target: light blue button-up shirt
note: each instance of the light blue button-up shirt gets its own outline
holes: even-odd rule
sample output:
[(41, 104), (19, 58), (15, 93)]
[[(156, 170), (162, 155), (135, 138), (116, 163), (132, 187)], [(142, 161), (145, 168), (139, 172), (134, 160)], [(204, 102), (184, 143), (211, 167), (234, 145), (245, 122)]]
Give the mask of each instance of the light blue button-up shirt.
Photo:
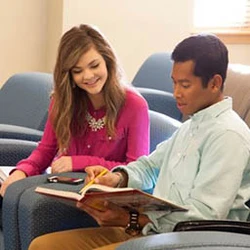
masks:
[(244, 204), (250, 197), (250, 131), (248, 127), (236, 113), (232, 109), (232, 99), (228, 97), (223, 100), (211, 106), (196, 113), (187, 121), (180, 128), (169, 140), (159, 144), (157, 148), (151, 155), (142, 157), (123, 168), (129, 175), (128, 186), (145, 190), (154, 187), (154, 195), (164, 199), (168, 199), (187, 208), (189, 212), (175, 212), (171, 213), (159, 211), (146, 213), (152, 222), (146, 225), (143, 229), (143, 234), (167, 232), (172, 231), (175, 224), (180, 221), (199, 219), (221, 219), (246, 220), (250, 212)]

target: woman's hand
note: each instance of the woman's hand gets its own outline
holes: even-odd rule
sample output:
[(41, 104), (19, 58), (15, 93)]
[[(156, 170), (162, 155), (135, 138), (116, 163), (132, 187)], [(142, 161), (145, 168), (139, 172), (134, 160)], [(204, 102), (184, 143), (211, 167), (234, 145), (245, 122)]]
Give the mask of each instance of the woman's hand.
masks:
[(51, 171), (52, 173), (56, 173), (69, 172), (73, 170), (72, 165), (72, 160), (71, 156), (63, 156), (59, 158), (52, 163), (51, 167)]
[(5, 193), (8, 186), (16, 181), (26, 178), (26, 174), (22, 171), (20, 170), (16, 170), (2, 183), (0, 191), (1, 196), (3, 197)]

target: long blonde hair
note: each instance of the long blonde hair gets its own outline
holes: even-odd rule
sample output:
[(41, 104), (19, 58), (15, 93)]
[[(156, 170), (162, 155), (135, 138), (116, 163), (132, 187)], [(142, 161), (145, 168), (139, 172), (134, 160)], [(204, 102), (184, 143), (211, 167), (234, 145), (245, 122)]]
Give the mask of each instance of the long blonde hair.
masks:
[(71, 70), (77, 63), (80, 57), (91, 48), (95, 48), (102, 56), (106, 63), (108, 73), (108, 77), (103, 89), (106, 108), (106, 124), (107, 136), (116, 136), (115, 125), (118, 113), (120, 109), (123, 105), (125, 100), (125, 93), (124, 88), (121, 83), (122, 75), (115, 53), (108, 41), (98, 30), (89, 25), (82, 24), (78, 27), (73, 27), (62, 36), (59, 46), (57, 59), (54, 71), (54, 89), (52, 95), (53, 105), (50, 117), (57, 139), (59, 152), (62, 152), (68, 149), (71, 137), (81, 135), (86, 129), (87, 96), (86, 92), (78, 87), (74, 87), (74, 83), (71, 74)]

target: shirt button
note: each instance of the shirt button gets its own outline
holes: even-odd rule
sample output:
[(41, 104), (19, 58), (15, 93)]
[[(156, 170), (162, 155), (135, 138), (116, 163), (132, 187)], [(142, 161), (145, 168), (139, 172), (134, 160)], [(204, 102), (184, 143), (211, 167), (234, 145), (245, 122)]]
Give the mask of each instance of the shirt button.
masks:
[(87, 148), (90, 148), (91, 146), (92, 145), (87, 145)]

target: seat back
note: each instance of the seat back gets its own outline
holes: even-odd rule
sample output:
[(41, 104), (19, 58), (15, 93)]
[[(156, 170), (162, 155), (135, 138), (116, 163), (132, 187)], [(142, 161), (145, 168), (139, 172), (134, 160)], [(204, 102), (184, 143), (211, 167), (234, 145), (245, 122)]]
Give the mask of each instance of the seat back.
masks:
[(182, 123), (172, 118), (160, 113), (150, 110), (149, 109), (150, 123), (150, 152), (153, 152), (158, 144), (165, 140), (166, 140), (171, 137), (174, 132), (180, 127)]
[(140, 68), (132, 81), (132, 85), (136, 87), (139, 87), (156, 89), (168, 92), (173, 93), (173, 89), (171, 75), (172, 67), (173, 63), (171, 59), (171, 53), (165, 52), (158, 52), (160, 53), (155, 53), (148, 57), (145, 61)]
[(147, 88), (136, 88), (143, 97), (144, 97), (148, 104), (150, 110), (151, 110), (164, 114), (173, 118), (179, 121), (182, 121), (182, 115), (178, 108), (177, 109), (176, 101), (172, 93), (167, 92), (159, 90)]
[(19, 73), (12, 76), (7, 81), (3, 86), (0, 91), (0, 124), (5, 124), (21, 126), (39, 130), (43, 130), (44, 128), (48, 113), (48, 109), (50, 97), (49, 98), (53, 85), (53, 78), (52, 74), (36, 72), (30, 72), (26, 73)]
[(230, 64), (228, 70), (227, 78), (226, 79), (225, 83), (224, 94), (227, 96), (231, 96), (233, 99), (233, 108), (247, 124), (250, 128), (250, 66), (238, 64)]
[(28, 157), (37, 146), (37, 143), (33, 141), (20, 140), (10, 139), (4, 139), (0, 138), (0, 166), (13, 166), (13, 169), (19, 161)]

